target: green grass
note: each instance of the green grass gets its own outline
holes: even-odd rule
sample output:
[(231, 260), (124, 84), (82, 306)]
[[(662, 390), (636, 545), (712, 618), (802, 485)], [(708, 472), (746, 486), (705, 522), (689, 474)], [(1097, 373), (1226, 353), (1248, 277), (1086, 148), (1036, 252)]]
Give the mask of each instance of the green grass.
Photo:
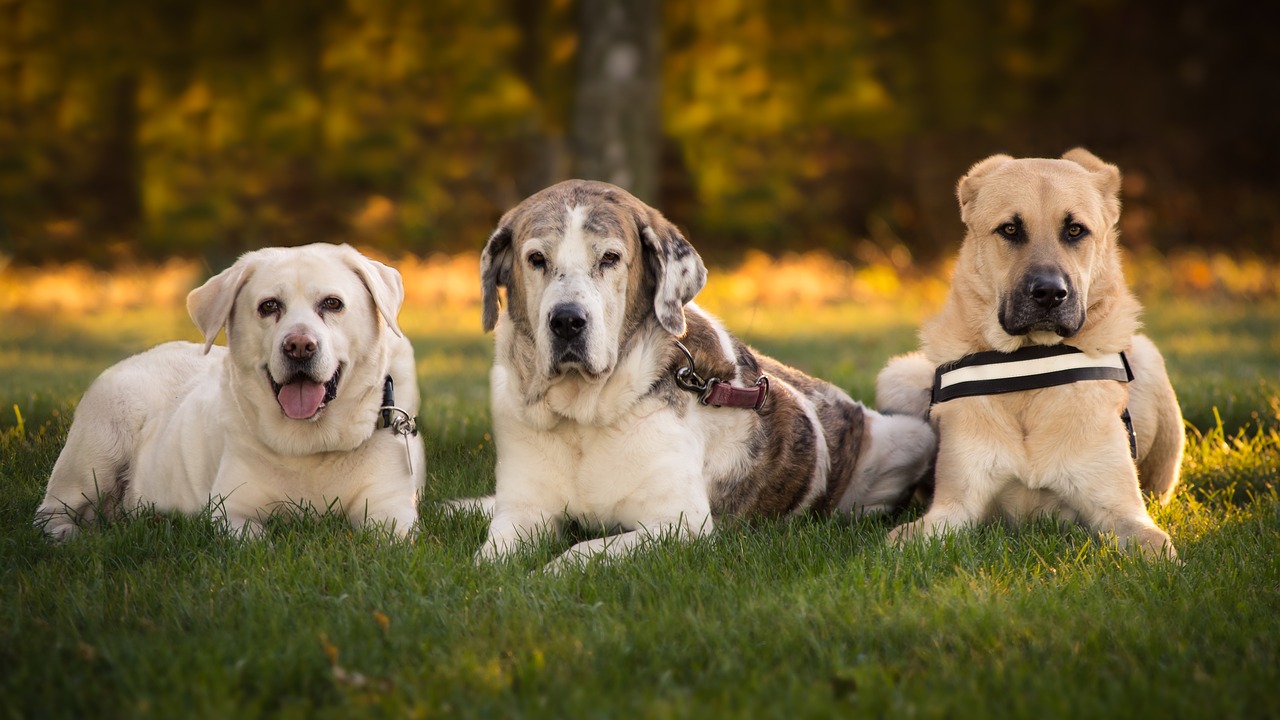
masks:
[[(345, 717), (358, 716), (733, 717), (1280, 717), (1280, 387), (1280, 302), (1149, 301), (1147, 328), (1163, 348), (1190, 427), (1182, 490), (1153, 515), (1171, 534), (1185, 563), (1175, 567), (1122, 555), (1086, 531), (1038, 523), (1017, 530), (994, 526), (901, 551), (885, 544), (889, 521), (810, 517), (774, 522), (725, 522), (713, 537), (684, 546), (666, 540), (628, 560), (557, 578), (535, 570), (564, 546), (544, 543), (513, 564), (476, 567), (470, 559), (486, 533), (482, 518), (435, 512), (431, 500), (490, 491), (494, 459), (485, 384), (491, 351), (474, 308), (448, 313), (407, 312), (402, 322), (416, 344), (425, 400), (421, 420), (430, 462), (420, 537), (413, 543), (396, 543), (325, 516), (277, 522), (262, 542), (234, 542), (208, 517), (171, 517), (142, 512), (61, 546), (48, 546), (30, 523), (80, 392), (109, 363), (160, 340), (196, 337), (181, 313), (117, 312), (78, 318), (9, 317), (0, 329), (0, 711), (6, 717)], [(875, 374), (888, 356), (912, 347), (918, 312), (885, 308), (719, 309), (729, 324), (761, 349), (870, 398)]]

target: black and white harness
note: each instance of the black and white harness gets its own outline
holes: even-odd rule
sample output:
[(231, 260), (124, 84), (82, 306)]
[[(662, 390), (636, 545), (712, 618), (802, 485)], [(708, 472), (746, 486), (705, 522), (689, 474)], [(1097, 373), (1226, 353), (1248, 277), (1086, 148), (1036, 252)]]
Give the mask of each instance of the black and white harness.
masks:
[[(999, 394), (1045, 388), (1088, 380), (1110, 380), (1127, 383), (1133, 380), (1133, 373), (1123, 351), (1094, 357), (1073, 346), (1057, 345), (1053, 346), (1029, 346), (1010, 353), (990, 351), (976, 353), (942, 365), (935, 369), (931, 405), (963, 397)], [(1127, 406), (1120, 415), (1128, 434), (1131, 456), (1136, 457), (1136, 436)]]

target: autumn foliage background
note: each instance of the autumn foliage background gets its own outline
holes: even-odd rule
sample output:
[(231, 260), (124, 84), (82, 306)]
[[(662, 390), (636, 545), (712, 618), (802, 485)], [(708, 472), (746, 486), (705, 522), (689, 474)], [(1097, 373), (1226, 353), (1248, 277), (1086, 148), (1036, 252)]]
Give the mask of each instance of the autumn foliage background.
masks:
[[(1280, 717), (1280, 385), (1280, 142), (1280, 51), (1268, 8), (1241, 0), (684, 0), (0, 0), (0, 717), (956, 717)], [(991, 153), (1054, 156), (1081, 144), (1124, 170), (1122, 234), (1127, 278), (1146, 308), (1143, 330), (1160, 344), (1188, 424), (1181, 487), (1170, 505), (1150, 507), (1185, 561), (1175, 567), (1119, 553), (1106, 538), (1046, 520), (1019, 528), (998, 524), (905, 550), (884, 542), (889, 526), (905, 519), (801, 517), (755, 523), (718, 522), (714, 541), (665, 542), (626, 561), (561, 576), (532, 572), (565, 548), (545, 541), (516, 563), (475, 565), (488, 525), (481, 515), (444, 512), (437, 501), (492, 492), (496, 453), (487, 397), (493, 341), (480, 330), (478, 252), (502, 212), (529, 194), (567, 176), (617, 178), (680, 225), (713, 269), (699, 301), (754, 347), (870, 400), (883, 361), (916, 345), (916, 328), (941, 304), (961, 228), (952, 189), (967, 167)], [(333, 515), (273, 519), (268, 542), (236, 542), (209, 512), (186, 518), (142, 508), (125, 519), (100, 520), (77, 542), (51, 546), (31, 522), (83, 391), (110, 364), (166, 339), (200, 340), (184, 309), (185, 293), (247, 249), (346, 240), (401, 270), (408, 295), (398, 323), (415, 346), (428, 474), (414, 543), (395, 543)]]
[[(189, 257), (209, 269), (222, 268), (239, 252), (267, 245), (344, 240), (397, 257), (476, 252), (501, 212), (539, 188), (592, 167), (583, 136), (608, 107), (590, 104), (592, 75), (604, 62), (584, 39), (608, 36), (591, 8), (616, 7), (633, 14), (628, 31), (655, 69), (646, 82), (654, 116), (641, 160), (654, 179), (632, 188), (682, 226), (709, 260), (737, 265), (753, 249), (776, 255), (821, 251), (858, 269), (877, 264), (899, 270), (947, 258), (960, 235), (951, 188), (967, 166), (993, 152), (1053, 156), (1081, 144), (1125, 170), (1123, 240), (1135, 252), (1186, 254), (1209, 268), (1223, 251), (1242, 264), (1280, 252), (1279, 95), (1273, 74), (1280, 56), (1256, 5), (1239, 1), (1150, 3), (1133, 0), (923, 2), (732, 0), (685, 2), (530, 0), (314, 0), (6, 0), (0, 3), (0, 256), (22, 267), (77, 260), (95, 269)], [(646, 115), (645, 100), (625, 111)]]

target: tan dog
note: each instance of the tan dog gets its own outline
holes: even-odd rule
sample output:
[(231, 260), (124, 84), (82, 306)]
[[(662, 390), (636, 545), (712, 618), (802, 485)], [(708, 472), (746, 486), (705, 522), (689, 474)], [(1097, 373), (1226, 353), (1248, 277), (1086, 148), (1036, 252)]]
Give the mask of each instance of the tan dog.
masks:
[[(1176, 487), (1184, 439), (1181, 414), (1160, 353), (1146, 337), (1136, 334), (1140, 306), (1125, 285), (1117, 243), (1120, 170), (1079, 148), (1058, 159), (1018, 159), (998, 154), (977, 164), (959, 181), (957, 192), (966, 232), (944, 308), (921, 329), (922, 351), (892, 360), (877, 380), (879, 410), (931, 417), (940, 433), (933, 502), (924, 517), (892, 532), (900, 540), (963, 528), (1003, 515), (1014, 520), (1043, 513), (1081, 522), (1152, 555), (1176, 555), (1170, 539), (1149, 517), (1138, 485), (1167, 502)], [(1114, 379), (1086, 379), (1045, 387), (1010, 391), (1010, 379), (1030, 385), (1054, 372)], [(1127, 406), (1136, 438), (1132, 442), (1122, 415)], [(931, 391), (958, 397), (930, 405)], [(1125, 361), (1132, 372), (1132, 382), (1124, 383)], [(943, 368), (935, 387), (935, 369)], [(1006, 363), (1027, 358), (1020, 366)]]
[[(495, 499), (455, 505), (482, 506), (493, 516), (480, 559), (502, 559), (541, 534), (559, 535), (567, 519), (618, 533), (576, 544), (553, 567), (577, 564), (596, 555), (619, 555), (659, 534), (689, 539), (709, 532), (722, 516), (778, 516), (813, 511), (864, 514), (892, 509), (921, 477), (936, 448), (933, 431), (919, 418), (887, 417), (866, 408), (835, 387), (757, 353), (731, 335), (719, 321), (690, 302), (704, 284), (706, 271), (696, 251), (671, 222), (620, 188), (600, 182), (568, 181), (539, 192), (505, 214), (482, 253), (484, 327), (495, 330), (495, 355), (491, 378), (493, 428), (497, 454)], [(506, 288), (507, 306), (499, 311), (499, 288)]]

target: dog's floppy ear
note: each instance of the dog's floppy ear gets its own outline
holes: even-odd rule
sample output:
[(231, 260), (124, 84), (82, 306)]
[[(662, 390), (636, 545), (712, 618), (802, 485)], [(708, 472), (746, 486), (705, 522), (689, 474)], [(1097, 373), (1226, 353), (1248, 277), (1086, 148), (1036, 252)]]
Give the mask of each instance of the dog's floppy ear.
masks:
[(237, 295), (257, 265), (255, 253), (248, 253), (237, 260), (235, 264), (211, 278), (199, 287), (191, 291), (187, 297), (187, 308), (190, 316), (201, 332), (205, 340), (204, 350), (207, 355), (219, 332), (228, 321)]
[(490, 236), (482, 253), (480, 270), (482, 291), (482, 323), (485, 332), (492, 331), (496, 325), (499, 311), (499, 299), (498, 286), (506, 287), (510, 281), (514, 260), (513, 235), (510, 212), (501, 219), (498, 227)]
[(982, 184), (983, 177), (997, 168), (1014, 159), (1010, 155), (1000, 154), (995, 154), (973, 165), (968, 172), (958, 181), (956, 191), (961, 211), (962, 222), (968, 222), (970, 208)]
[(661, 326), (673, 335), (680, 336), (687, 331), (683, 307), (694, 298), (703, 287), (706, 280), (706, 269), (699, 255), (678, 229), (656, 210), (637, 202), (637, 222), (646, 263), (656, 281), (654, 311)]
[(396, 319), (404, 301), (404, 290), (403, 279), (397, 270), (380, 262), (366, 257), (348, 246), (342, 246), (349, 250), (347, 260), (348, 264), (361, 280), (372, 296), (375, 306), (386, 322), (390, 330), (398, 337), (404, 337)]
[(1112, 224), (1118, 220), (1120, 205), (1119, 195), (1121, 187), (1121, 172), (1117, 166), (1107, 163), (1082, 147), (1077, 147), (1063, 154), (1063, 159), (1076, 163), (1092, 174), (1095, 183), (1105, 200), (1105, 210)]

